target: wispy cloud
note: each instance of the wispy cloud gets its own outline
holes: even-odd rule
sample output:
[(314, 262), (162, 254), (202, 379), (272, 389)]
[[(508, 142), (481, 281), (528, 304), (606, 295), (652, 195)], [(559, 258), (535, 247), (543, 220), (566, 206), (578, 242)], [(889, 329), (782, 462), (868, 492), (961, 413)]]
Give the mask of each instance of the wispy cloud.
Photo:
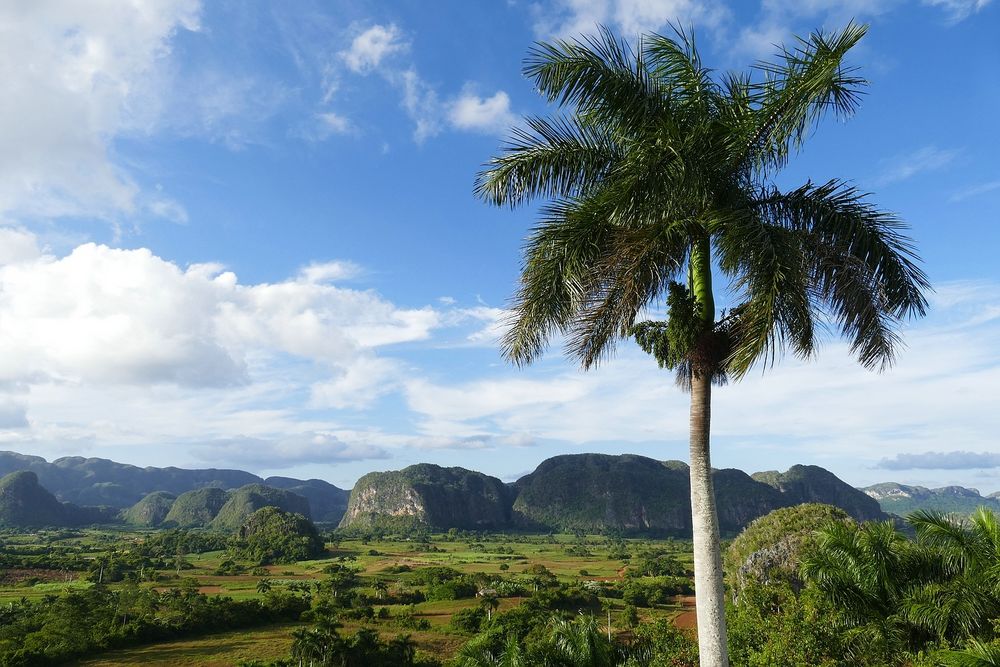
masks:
[(979, 453), (964, 451), (952, 451), (948, 452), (928, 452), (920, 454), (911, 454), (901, 453), (889, 458), (884, 458), (877, 464), (878, 468), (890, 470), (934, 469), (943, 470), (964, 470), (1000, 468), (1000, 453), (983, 452)]
[[(415, 65), (406, 58), (393, 57), (410, 51), (411, 45), (405, 39), (403, 31), (396, 24), (380, 25), (376, 24), (355, 36), (349, 47), (339, 54), (349, 71), (361, 76), (375, 74), (399, 92), (401, 107), (414, 124), (413, 139), (418, 144), (438, 135), (447, 128), (475, 132), (498, 133), (514, 124), (517, 116), (512, 112), (510, 97), (505, 91), (499, 90), (488, 96), (479, 96), (475, 82), (467, 83), (457, 96), (442, 95), (436, 86), (427, 81)], [(343, 132), (350, 131), (350, 124), (339, 119), (334, 128)]]
[(437, 91), (422, 78), (415, 68), (411, 67), (398, 75), (394, 74), (391, 78), (402, 90), (402, 106), (415, 125), (413, 137), (417, 143), (421, 143), (427, 139), (440, 133), (443, 114)]
[(198, 460), (213, 464), (248, 466), (252, 468), (282, 469), (304, 464), (324, 464), (390, 458), (390, 452), (383, 447), (366, 443), (347, 443), (332, 433), (318, 432), (306, 432), (276, 440), (242, 436), (198, 444), (191, 447), (189, 451)]
[[(867, 21), (894, 11), (909, 11), (907, 0), (777, 0), (763, 0), (757, 18), (742, 26), (735, 27), (737, 36), (732, 42), (732, 53), (737, 56), (759, 58), (771, 55), (775, 50), (774, 46), (789, 42), (793, 34), (800, 34), (818, 25), (831, 26), (844, 26), (850, 21)], [(957, 23), (973, 15), (989, 4), (993, 0), (922, 0), (922, 4), (939, 8), (945, 13), (947, 22), (951, 24)], [(735, 29), (731, 22), (722, 19), (721, 24), (723, 31)]]
[(887, 161), (881, 173), (876, 179), (876, 183), (881, 186), (902, 182), (920, 174), (941, 170), (951, 164), (960, 153), (958, 149), (944, 149), (933, 146), (926, 146), (911, 153), (899, 155)]
[(969, 187), (957, 192), (950, 197), (950, 201), (954, 202), (958, 202), (1000, 189), (1000, 179), (996, 180)]
[(334, 112), (323, 112), (316, 115), (321, 125), (328, 133), (335, 134), (347, 134), (351, 132), (353, 128), (352, 123), (346, 117)]
[(564, 37), (595, 33), (598, 24), (616, 27), (624, 34), (631, 37), (643, 32), (663, 30), (670, 22), (686, 26), (696, 24), (702, 27), (715, 28), (724, 23), (731, 15), (726, 4), (718, 0), (558, 0), (552, 3), (531, 5), (534, 16), (534, 30), (541, 37)]
[(922, 0), (923, 4), (940, 8), (946, 12), (949, 23), (957, 23), (977, 13), (988, 5), (991, 4), (992, 0)]

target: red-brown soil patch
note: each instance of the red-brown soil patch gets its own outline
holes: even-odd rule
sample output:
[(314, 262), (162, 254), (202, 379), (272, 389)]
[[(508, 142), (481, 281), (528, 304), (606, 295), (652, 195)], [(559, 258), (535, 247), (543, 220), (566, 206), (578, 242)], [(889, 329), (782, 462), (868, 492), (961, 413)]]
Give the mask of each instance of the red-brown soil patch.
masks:
[(76, 577), (78, 573), (69, 573), (56, 570), (46, 569), (26, 568), (24, 569), (4, 569), (0, 570), (0, 585), (16, 585), (33, 579), (43, 582), (67, 581), (67, 575), (70, 580)]
[(673, 618), (673, 622), (676, 627), (684, 629), (692, 629), (696, 627), (695, 596), (679, 596), (674, 599), (686, 609)]
[(220, 586), (216, 585), (212, 585), (208, 586), (202, 586), (198, 588), (199, 592), (203, 594), (210, 595), (222, 593), (224, 589)]

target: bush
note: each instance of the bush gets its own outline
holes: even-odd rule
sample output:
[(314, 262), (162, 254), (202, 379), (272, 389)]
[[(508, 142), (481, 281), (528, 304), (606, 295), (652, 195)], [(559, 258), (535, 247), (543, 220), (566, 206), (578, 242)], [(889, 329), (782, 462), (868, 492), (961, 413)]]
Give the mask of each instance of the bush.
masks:
[(468, 581), (463, 578), (443, 582), (429, 587), (426, 593), (427, 599), (431, 601), (446, 600), (455, 600), (475, 597), (478, 587), (473, 583)]
[(434, 566), (417, 569), (413, 571), (410, 581), (415, 584), (437, 584), (455, 579), (464, 576), (462, 573), (455, 569), (443, 566)]
[(652, 605), (669, 603), (674, 596), (684, 594), (689, 594), (693, 592), (690, 580), (685, 577), (644, 577), (628, 579), (622, 587), (622, 599), (627, 603), (638, 606), (647, 607)]
[(661, 551), (645, 554), (629, 566), (626, 576), (657, 577), (663, 576), (676, 577), (684, 577), (689, 575), (687, 568), (669, 553)]
[(451, 627), (457, 631), (472, 634), (478, 633), (481, 629), (487, 618), (486, 612), (480, 607), (474, 607), (461, 610), (453, 614), (450, 624)]

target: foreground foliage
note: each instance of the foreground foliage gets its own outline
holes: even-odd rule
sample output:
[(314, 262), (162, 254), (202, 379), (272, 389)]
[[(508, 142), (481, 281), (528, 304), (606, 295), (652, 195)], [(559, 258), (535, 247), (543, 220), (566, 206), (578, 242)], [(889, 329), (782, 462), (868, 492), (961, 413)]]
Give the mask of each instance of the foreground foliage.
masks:
[[(789, 573), (783, 581), (754, 582), (745, 587), (729, 614), (734, 633), (729, 644), (734, 663), (749, 665), (851, 664), (876, 666), (915, 665), (989, 665), (1000, 654), (998, 628), (1000, 610), (1000, 523), (992, 512), (981, 508), (969, 519), (929, 512), (913, 513), (907, 520), (916, 537), (908, 538), (891, 522), (855, 523), (843, 520), (830, 522), (819, 531), (802, 557), (800, 573)], [(800, 576), (806, 586), (792, 586)]]

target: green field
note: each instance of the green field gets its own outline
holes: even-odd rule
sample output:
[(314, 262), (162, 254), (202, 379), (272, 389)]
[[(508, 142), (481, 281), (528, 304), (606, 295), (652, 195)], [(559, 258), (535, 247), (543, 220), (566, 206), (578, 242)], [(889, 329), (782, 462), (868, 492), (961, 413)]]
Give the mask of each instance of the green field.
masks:
[[(313, 599), (320, 595), (318, 584), (330, 575), (323, 570), (331, 565), (349, 567), (356, 575), (355, 591), (370, 598), (376, 619), (344, 621), (343, 633), (350, 633), (363, 626), (375, 628), (384, 639), (408, 634), (422, 652), (445, 660), (471, 637), (450, 625), (454, 613), (480, 605), (476, 597), (422, 601), (409, 604), (380, 604), (376, 581), (386, 596), (395, 597), (422, 590), (413, 580), (422, 567), (448, 567), (487, 585), (492, 581), (505, 580), (532, 586), (541, 565), (551, 583), (613, 586), (623, 580), (630, 559), (621, 557), (623, 548), (629, 555), (654, 551), (667, 552), (690, 568), (689, 544), (673, 540), (611, 540), (598, 536), (548, 535), (483, 535), (463, 536), (440, 534), (413, 539), (344, 539), (326, 543), (329, 557), (226, 574), (218, 572), (228, 557), (224, 550), (184, 555), (181, 568), (159, 568), (154, 572), (144, 571), (139, 587), (165, 591), (180, 584), (209, 596), (224, 596), (239, 600), (263, 599), (258, 583), (265, 579), (272, 591), (287, 591)], [(86, 530), (4, 536), (6, 549), (76, 553), (91, 564), (89, 573), (36, 568), (0, 570), (0, 604), (4, 600), (37, 600), (94, 585), (96, 562), (112, 548), (125, 559), (133, 546), (152, 533)], [(244, 659), (272, 660), (289, 655), (292, 631), (307, 623), (278, 624), (158, 642), (109, 651), (77, 663), (83, 665), (233, 665)], [(675, 618), (690, 606), (685, 598), (679, 597), (639, 609), (642, 619)], [(606, 626), (606, 614), (610, 610), (615, 633), (626, 629), (615, 625), (625, 605), (621, 598), (602, 597), (600, 612)], [(522, 604), (526, 595), (513, 595), (499, 599), (498, 614)], [(113, 590), (125, 583), (104, 581)]]

